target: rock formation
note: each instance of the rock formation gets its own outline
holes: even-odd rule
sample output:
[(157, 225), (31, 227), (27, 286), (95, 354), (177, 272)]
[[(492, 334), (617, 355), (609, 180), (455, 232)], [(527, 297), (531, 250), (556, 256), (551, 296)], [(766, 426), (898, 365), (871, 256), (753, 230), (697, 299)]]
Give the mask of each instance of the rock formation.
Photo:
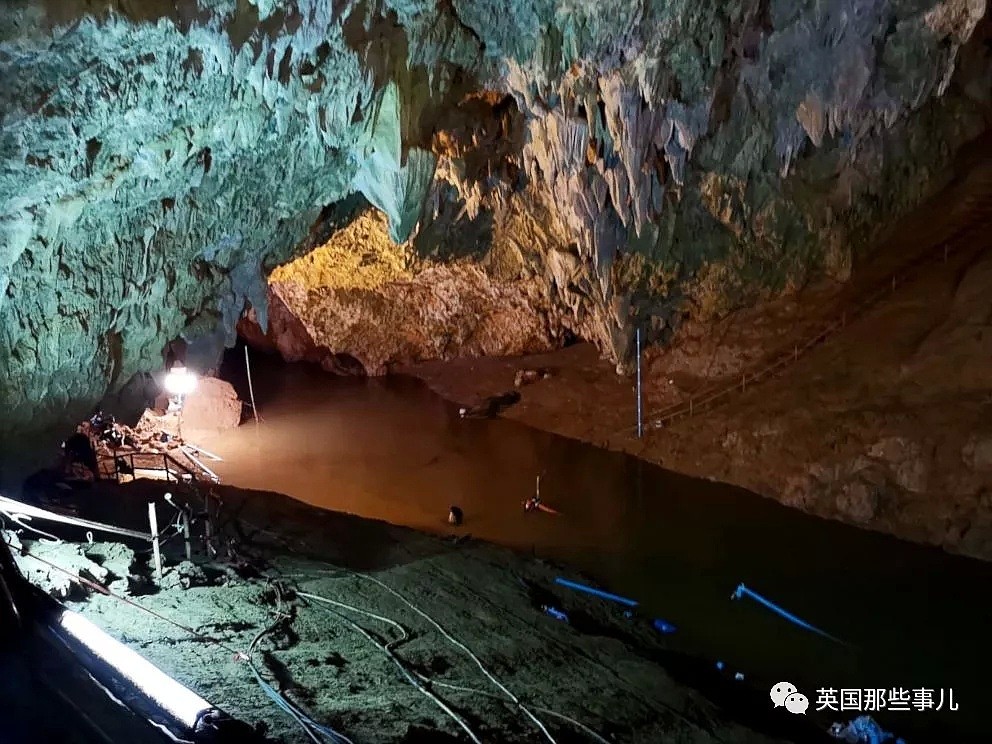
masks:
[[(290, 359), (315, 361), (332, 372), (382, 374), (393, 364), (466, 355), (522, 354), (554, 347), (561, 329), (549, 327), (550, 304), (537, 282), (507, 281), (472, 261), (445, 263), (418, 260), (412, 249), (393, 243), (383, 214), (369, 210), (336, 234), (324, 245), (273, 272), (269, 280), (269, 342)], [(250, 341), (262, 335), (257, 326), (244, 333)]]
[[(327, 359), (354, 359), (368, 372), (382, 372), (392, 360), (534, 350), (582, 336), (623, 367), (635, 326), (663, 343), (685, 313), (718, 313), (760, 295), (797, 286), (824, 272), (843, 278), (882, 225), (932, 191), (954, 150), (987, 128), (992, 79), (985, 0), (738, 0), (732, 2), (547, 0), (535, 3), (419, 0), (180, 0), (170, 2), (7, 0), (0, 24), (0, 435), (70, 417), (160, 364), (163, 345), (179, 336), (190, 342), (193, 358), (214, 359), (249, 305), (264, 329), (271, 296), (288, 307), (312, 338), (285, 342)], [(409, 258), (374, 286), (303, 287), (266, 276), (294, 256), (317, 247), (374, 207), (389, 223), (370, 261), (386, 267), (387, 255)], [(348, 281), (360, 280), (341, 254)]]

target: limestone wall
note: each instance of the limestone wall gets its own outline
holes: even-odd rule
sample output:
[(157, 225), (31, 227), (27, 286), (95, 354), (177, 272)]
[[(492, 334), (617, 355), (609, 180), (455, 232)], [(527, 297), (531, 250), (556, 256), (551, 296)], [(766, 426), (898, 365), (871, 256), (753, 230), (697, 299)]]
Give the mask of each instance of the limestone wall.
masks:
[[(169, 2), (7, 0), (0, 28), (0, 439), (20, 427), (70, 419), (141, 372), (159, 367), (163, 345), (181, 335), (206, 360), (233, 339), (235, 324), (249, 303), (265, 326), (266, 274), (327, 231), (328, 207), (358, 194), (387, 217), (390, 237), (440, 266), (454, 260), (479, 282), (451, 282), (485, 305), (517, 292), (553, 344), (559, 328), (593, 340), (618, 363), (624, 361), (635, 322), (662, 343), (682, 312), (720, 312), (760, 293), (779, 291), (826, 270), (842, 276), (880, 223), (920, 201), (958, 145), (986, 129), (990, 84), (985, 0), (706, 1), (494, 0), (339, 2), (280, 0)], [(464, 349), (465, 353), (501, 353), (521, 346), (507, 337)], [(353, 353), (351, 341), (332, 352)]]

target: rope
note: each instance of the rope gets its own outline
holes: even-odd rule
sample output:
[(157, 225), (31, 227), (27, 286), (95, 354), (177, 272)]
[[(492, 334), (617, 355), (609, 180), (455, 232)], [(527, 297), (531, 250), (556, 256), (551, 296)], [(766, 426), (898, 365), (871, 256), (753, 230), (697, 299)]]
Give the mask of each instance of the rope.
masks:
[[(390, 618), (315, 594), (299, 591), (299, 596), (343, 608), (383, 622), (397, 629), (401, 635), (401, 638), (386, 645), (391, 647), (403, 643), (410, 637), (404, 626)], [(509, 702), (503, 695), (484, 690), (443, 682), (433, 679), (414, 670), (413, 675), (427, 685), (480, 695), (505, 702)], [(572, 717), (540, 706), (534, 706), (535, 710), (550, 716), (566, 721), (585, 733), (591, 738), (601, 744), (611, 744), (605, 738), (589, 727)], [(383, 645), (376, 642), (381, 648)]]
[(248, 665), (254, 676), (257, 682), (270, 700), (276, 704), (279, 708), (292, 717), (308, 737), (312, 741), (316, 744), (324, 744), (313, 732), (304, 719), (300, 716), (289, 702), (263, 679), (253, 663), (249, 661)]
[[(450, 642), (469, 656), (476, 665), (491, 682), (506, 695), (508, 699), (531, 719), (551, 744), (557, 744), (556, 740), (550, 733), (544, 723), (527, 708), (522, 702), (488, 671), (479, 659), (468, 647), (445, 630), (439, 623), (397, 591), (380, 580), (375, 578), (370, 575), (342, 568), (318, 559), (311, 559), (331, 566), (344, 573), (359, 577), (374, 583), (392, 594), (407, 606), (430, 623)], [(281, 539), (288, 550), (298, 553), (286, 540)], [(267, 532), (248, 522), (244, 522), (262, 532)]]
[[(62, 540), (53, 534), (45, 532), (37, 528), (27, 524), (25, 520), (30, 520), (32, 516), (21, 514), (11, 514), (3, 512), (11, 521), (20, 527), (41, 536), (42, 541), (52, 544), (61, 544)], [(0, 518), (1, 523), (3, 518)]]
[(125, 597), (118, 595), (96, 582), (83, 577), (14, 545), (4, 540), (5, 544), (13, 550), (42, 563), (68, 576), (80, 584), (92, 590), (126, 604), (140, 611), (155, 617), (173, 626), (198, 639), (215, 645), (234, 656), (234, 658), (244, 660), (244, 653), (236, 650), (227, 645), (223, 642), (199, 632), (167, 617), (149, 608), (139, 604)]
[(397, 598), (437, 629), (447, 640), (460, 649), (468, 656), (491, 682), (507, 696), (527, 717), (531, 719), (551, 744), (558, 744), (543, 722), (536, 716), (486, 668), (475, 654), (468, 647), (445, 630), (440, 624), (424, 611), (414, 605), (400, 593), (380, 580), (368, 575), (355, 572), (348, 572), (361, 577), (378, 585)]
[[(612, 744), (595, 731), (579, 721), (567, 715), (539, 706), (534, 706), (535, 710), (568, 722), (584, 732), (600, 744)], [(476, 694), (502, 701), (507, 702), (503, 696), (492, 692), (433, 680), (415, 671), (418, 677), (431, 684), (453, 690)]]
[(273, 631), (286, 617), (281, 611), (281, 595), (276, 584), (279, 617), (270, 625), (259, 632), (250, 643), (245, 655), (245, 659), (256, 680), (265, 693), (279, 708), (292, 717), (311, 740), (317, 744), (323, 744), (320, 738), (315, 734), (314, 730), (330, 739), (333, 744), (354, 744), (349, 738), (330, 727), (318, 723), (307, 715), (281, 692), (276, 690), (263, 678), (253, 662), (253, 653), (255, 647), (262, 637)]
[(394, 646), (407, 640), (409, 636), (405, 629), (398, 623), (390, 619), (319, 595), (303, 592), (298, 592), (299, 596), (325, 604), (339, 607), (385, 622), (401, 631), (401, 638), (384, 644), (377, 640), (367, 631), (356, 623), (339, 612), (328, 607), (322, 608), (327, 612), (334, 615), (342, 620), (372, 643), (382, 650), (399, 670), (406, 680), (441, 709), (461, 727), (475, 744), (481, 744), (481, 741), (463, 719), (437, 696), (414, 678), (392, 650)]
[[(333, 744), (353, 744), (346, 736), (313, 720), (263, 678), (252, 660), (251, 654), (260, 639), (275, 628), (281, 618), (255, 636), (246, 652), (236, 650), (221, 641), (186, 626), (132, 600), (116, 594), (100, 584), (76, 574), (7, 541), (2, 540), (8, 547), (70, 577), (81, 585), (132, 607), (179, 629), (193, 637), (218, 647), (231, 654), (234, 659), (246, 662), (255, 679), (267, 697), (294, 720), (316, 744), (322, 744), (315, 731), (331, 740)], [(475, 744), (482, 742), (460, 716), (412, 675), (393, 651), (393, 647), (408, 640), (409, 635), (403, 626), (389, 618), (315, 594), (299, 592), (299, 596), (324, 604), (355, 612), (385, 623), (398, 630), (401, 637), (384, 645), (351, 619), (325, 606), (326, 611), (336, 616), (382, 650), (410, 683), (439, 707), (461, 727)], [(483, 673), (510, 701), (533, 721), (552, 744), (558, 744), (545, 725), (521, 701), (490, 673), (475, 654), (463, 643), (449, 633), (434, 619), (393, 588), (372, 576), (350, 571), (346, 571), (376, 584), (390, 593), (427, 621), (454, 645), (468, 655)], [(566, 721), (581, 729), (600, 742), (606, 741), (583, 724), (563, 714), (535, 706), (541, 712)], [(493, 693), (437, 682), (438, 686), (483, 694), (500, 699), (504, 698)], [(432, 683), (417, 673), (425, 682)]]

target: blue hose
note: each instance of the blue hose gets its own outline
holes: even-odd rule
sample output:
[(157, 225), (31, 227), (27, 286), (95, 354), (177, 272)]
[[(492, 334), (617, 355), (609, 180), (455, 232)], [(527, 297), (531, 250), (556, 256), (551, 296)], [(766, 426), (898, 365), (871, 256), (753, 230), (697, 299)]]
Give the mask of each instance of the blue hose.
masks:
[(249, 665), (257, 681), (265, 693), (278, 707), (289, 715), (305, 729), (309, 729), (308, 733), (315, 731), (330, 740), (332, 744), (353, 744), (349, 738), (329, 727), (318, 723), (306, 715), (272, 687), (269, 683), (263, 679), (253, 664)]
[(640, 604), (637, 601), (591, 587), (559, 577), (554, 580), (559, 585), (595, 596), (622, 604), (629, 607), (636, 607)]
[(795, 616), (759, 594), (751, 590), (742, 583), (736, 587), (734, 592), (731, 596), (732, 600), (740, 599), (745, 595), (753, 599), (763, 606), (799, 627), (817, 634), (842, 645), (846, 645), (843, 641), (810, 624)]
[(676, 626), (662, 619), (655, 618), (652, 622), (653, 627), (659, 632), (663, 634), (670, 634), (676, 632), (677, 628)]

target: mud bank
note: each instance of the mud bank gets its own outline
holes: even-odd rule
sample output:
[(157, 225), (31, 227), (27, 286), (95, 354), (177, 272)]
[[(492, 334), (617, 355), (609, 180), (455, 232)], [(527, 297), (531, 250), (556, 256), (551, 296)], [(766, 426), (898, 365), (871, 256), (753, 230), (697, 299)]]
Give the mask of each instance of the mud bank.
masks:
[[(360, 742), (468, 741), (464, 731), (399, 671), (379, 644), (389, 644), (400, 665), (449, 706), (482, 741), (534, 741), (543, 737), (536, 724), (491, 681), (452, 637), (469, 648), (492, 675), (539, 719), (557, 741), (655, 742), (660, 741), (717, 742), (818, 741), (828, 721), (800, 720), (771, 709), (766, 694), (683, 655), (652, 627), (650, 618), (628, 617), (611, 604), (553, 588), (558, 568), (472, 539), (450, 541), (382, 523), (311, 508), (280, 495), (219, 487), (227, 516), (221, 553), (213, 560), (200, 553), (184, 564), (181, 540), (166, 542), (166, 569), (161, 582), (152, 582), (148, 554), (117, 544), (46, 544), (24, 538), (25, 550), (103, 583), (113, 591), (201, 633), (198, 638), (116, 599), (68, 585), (62, 576), (24, 555), (19, 562), (35, 583), (69, 596), (66, 603), (216, 705), (262, 729), (273, 741), (307, 742), (305, 735), (267, 698), (246, 665), (229, 652), (249, 650), (264, 679), (317, 720)], [(116, 522), (140, 527), (146, 499), (161, 495), (166, 486), (141, 480), (127, 486), (105, 488), (76, 505), (86, 517), (116, 516)], [(555, 619), (541, 610), (546, 604), (568, 613), (569, 623)], [(332, 599), (333, 606), (305, 597), (304, 593)]]

